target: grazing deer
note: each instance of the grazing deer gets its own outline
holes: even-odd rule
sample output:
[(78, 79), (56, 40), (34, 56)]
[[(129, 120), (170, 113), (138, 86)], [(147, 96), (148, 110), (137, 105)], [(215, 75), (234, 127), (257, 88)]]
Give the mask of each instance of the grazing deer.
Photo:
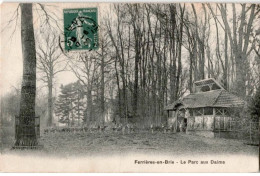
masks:
[(128, 134), (134, 131), (134, 127), (133, 124), (128, 123), (127, 126), (126, 124)]
[(122, 130), (123, 136), (125, 133), (126, 126), (124, 125), (122, 126)]
[(152, 132), (153, 135), (154, 132), (154, 127), (152, 123), (150, 126), (150, 128)]
[(163, 134), (164, 132), (165, 134), (167, 130), (165, 125), (163, 123), (161, 126)]

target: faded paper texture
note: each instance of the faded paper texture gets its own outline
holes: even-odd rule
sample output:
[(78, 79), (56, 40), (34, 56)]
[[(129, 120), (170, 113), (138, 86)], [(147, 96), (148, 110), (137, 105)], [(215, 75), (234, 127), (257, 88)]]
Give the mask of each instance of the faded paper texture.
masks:
[(260, 31), (259, 24), (260, 8), (259, 4), (175, 3), (34, 3), (30, 4), (5, 3), (1, 5), (1, 121), (0, 135), (1, 141), (0, 172), (7, 172), (145, 172), (259, 172), (260, 60)]

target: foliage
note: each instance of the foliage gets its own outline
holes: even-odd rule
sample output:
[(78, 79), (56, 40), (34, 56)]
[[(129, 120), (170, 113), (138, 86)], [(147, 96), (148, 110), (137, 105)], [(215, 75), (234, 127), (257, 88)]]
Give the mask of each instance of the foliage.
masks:
[(58, 97), (56, 104), (55, 114), (59, 117), (59, 122), (61, 123), (65, 123), (69, 126), (71, 126), (75, 125), (75, 119), (77, 119), (79, 125), (80, 122), (83, 118), (84, 104), (82, 101), (84, 97), (84, 91), (82, 85), (78, 82), (74, 82), (76, 83), (72, 83), (65, 85), (61, 85), (60, 90), (61, 88), (61, 93)]

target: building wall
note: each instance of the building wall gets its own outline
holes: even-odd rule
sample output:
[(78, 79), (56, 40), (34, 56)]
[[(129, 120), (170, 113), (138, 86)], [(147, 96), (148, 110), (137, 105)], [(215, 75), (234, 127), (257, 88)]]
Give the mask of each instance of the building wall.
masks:
[(210, 116), (192, 116), (188, 118), (188, 130), (201, 130), (212, 131), (214, 128), (214, 116), (210, 115), (212, 116), (208, 115)]
[(232, 123), (230, 123), (231, 117), (225, 116), (215, 116), (209, 115), (211, 116), (192, 116), (188, 118), (188, 130), (202, 130), (206, 131), (221, 130), (228, 131), (231, 127), (232, 129)]
[[(185, 115), (184, 117), (180, 116), (179, 115), (179, 111), (171, 111), (173, 112), (169, 113), (170, 117), (168, 119), (168, 126), (170, 126), (174, 127), (176, 131), (180, 131), (180, 125), (184, 119), (185, 118), (187, 118), (187, 131), (217, 131), (215, 130), (222, 131), (227, 131), (231, 128), (232, 124), (231, 122), (230, 124), (231, 119), (232, 118), (226, 115), (216, 115), (215, 110), (214, 108), (214, 112), (213, 115), (206, 115), (194, 116), (190, 116), (189, 110), (186, 110)], [(177, 115), (178, 117), (178, 122), (177, 119)]]
[(215, 130), (222, 130), (227, 131), (231, 129), (233, 124), (234, 126), (235, 124), (230, 122), (232, 118), (228, 116), (216, 116), (215, 119)]

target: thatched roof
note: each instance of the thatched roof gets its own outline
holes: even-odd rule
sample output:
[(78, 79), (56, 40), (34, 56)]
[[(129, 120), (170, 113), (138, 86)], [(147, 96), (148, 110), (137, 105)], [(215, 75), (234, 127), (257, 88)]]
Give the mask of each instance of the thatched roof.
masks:
[(245, 102), (242, 99), (235, 95), (229, 92), (224, 89), (216, 89), (218, 90), (213, 90), (205, 92), (202, 92), (192, 93), (179, 100), (178, 100), (173, 103), (166, 106), (165, 110), (176, 110), (178, 106), (182, 105), (186, 108), (190, 108), (209, 107), (236, 107), (243, 106)]

